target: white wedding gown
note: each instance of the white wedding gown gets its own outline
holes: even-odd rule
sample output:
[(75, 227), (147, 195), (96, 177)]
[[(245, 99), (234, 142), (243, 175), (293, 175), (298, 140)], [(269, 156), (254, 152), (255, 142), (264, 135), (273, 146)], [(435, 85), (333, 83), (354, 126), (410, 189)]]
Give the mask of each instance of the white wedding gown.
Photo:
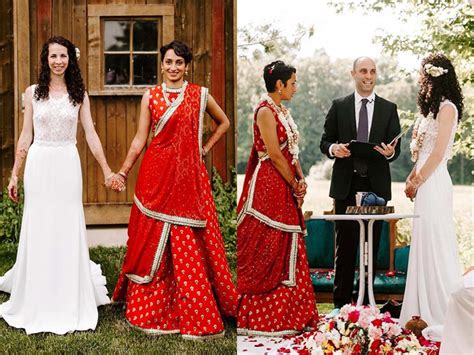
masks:
[(0, 305), (0, 316), (11, 326), (25, 329), (27, 334), (42, 332), (49, 332), (63, 334), (77, 330), (95, 329), (98, 319), (97, 306), (110, 303), (107, 293), (105, 278), (102, 274), (100, 266), (90, 261), (86, 239), (86, 231), (82, 200), (82, 179), (80, 159), (75, 145), (79, 106), (72, 106), (67, 94), (60, 97), (41, 101), (33, 100), (34, 141), (28, 152), (24, 175), (24, 186), (25, 196), (23, 216), (16, 263), (0, 280), (0, 291), (11, 293), (10, 300)]
[[(447, 167), (447, 161), (452, 157), (452, 150), (457, 124), (454, 124), (444, 158), (435, 170), (418, 189), (415, 202), (415, 214), (420, 216), (414, 219), (411, 242), (406, 286), (400, 318), (400, 323), (403, 327), (414, 315), (420, 316), (430, 327), (443, 324), (445, 320), (450, 294), (458, 289), (462, 284), (461, 267), (458, 255), (458, 250), (453, 217), (453, 191), (451, 179)], [(423, 166), (435, 146), (438, 133), (438, 120), (433, 119), (432, 114), (422, 117), (418, 129), (418, 134), (426, 132), (416, 165), (417, 172)], [(446, 100), (441, 103), (440, 108), (444, 105), (451, 105), (455, 110), (457, 118), (457, 109), (455, 105)]]

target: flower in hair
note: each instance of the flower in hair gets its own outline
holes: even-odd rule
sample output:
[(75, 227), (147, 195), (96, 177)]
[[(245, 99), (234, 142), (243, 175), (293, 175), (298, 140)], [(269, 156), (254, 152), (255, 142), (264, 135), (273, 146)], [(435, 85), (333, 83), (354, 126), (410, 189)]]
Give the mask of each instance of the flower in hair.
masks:
[(268, 73), (271, 75), (275, 67), (275, 64), (274, 64), (268, 69)]
[(448, 69), (446, 69), (442, 67), (438, 67), (433, 65), (429, 63), (428, 63), (424, 65), (424, 69), (426, 73), (433, 77), (438, 77), (448, 72)]
[(76, 47), (75, 48), (76, 59), (79, 61), (80, 57), (80, 49)]

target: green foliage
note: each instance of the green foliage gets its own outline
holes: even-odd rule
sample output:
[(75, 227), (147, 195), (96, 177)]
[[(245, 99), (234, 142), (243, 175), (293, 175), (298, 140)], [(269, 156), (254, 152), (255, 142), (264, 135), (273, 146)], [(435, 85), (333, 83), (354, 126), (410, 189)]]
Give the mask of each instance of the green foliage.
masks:
[(24, 203), (24, 195), (23, 186), (20, 184), (18, 188), (19, 202), (15, 203), (9, 199), (7, 188), (4, 188), (0, 195), (0, 243), (17, 243), (19, 239)]
[(213, 196), (224, 241), (226, 250), (229, 253), (236, 253), (236, 240), (237, 216), (236, 212), (237, 202), (237, 184), (235, 167), (231, 169), (231, 177), (227, 183), (223, 183), (222, 179), (215, 168), (213, 168), (212, 181)]
[(249, 25), (238, 29), (238, 46), (239, 56), (249, 58), (260, 59), (268, 55), (272, 55), (281, 60), (291, 61), (299, 51), (301, 46), (301, 41), (305, 36), (312, 37), (315, 31), (313, 26), (306, 27), (300, 24), (298, 24), (292, 36), (290, 37), (285, 36), (280, 29), (276, 28), (273, 24), (267, 23), (258, 25)]

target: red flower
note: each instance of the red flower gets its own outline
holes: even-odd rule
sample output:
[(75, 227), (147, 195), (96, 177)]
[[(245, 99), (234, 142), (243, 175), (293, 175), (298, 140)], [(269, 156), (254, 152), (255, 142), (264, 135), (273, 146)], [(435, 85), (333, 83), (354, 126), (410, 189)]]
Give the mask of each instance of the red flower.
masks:
[(375, 319), (370, 323), (376, 327), (380, 327), (382, 324), (382, 320), (380, 319)]
[(291, 349), (287, 348), (282, 348), (284, 347), (280, 348), (276, 351), (279, 353), (291, 353)]
[(348, 316), (348, 320), (354, 323), (356, 323), (358, 321), (360, 314), (361, 313), (357, 310), (353, 310), (355, 311), (350, 312)]
[(373, 354), (378, 354), (378, 352), (377, 351), (381, 344), (382, 343), (380, 339), (377, 339), (373, 341), (370, 347), (371, 352), (370, 353), (371, 355), (373, 350)]
[(329, 330), (333, 330), (335, 328), (336, 322), (333, 320), (332, 319), (329, 323)]
[(384, 274), (388, 277), (394, 277), (396, 275), (395, 271), (389, 271)]

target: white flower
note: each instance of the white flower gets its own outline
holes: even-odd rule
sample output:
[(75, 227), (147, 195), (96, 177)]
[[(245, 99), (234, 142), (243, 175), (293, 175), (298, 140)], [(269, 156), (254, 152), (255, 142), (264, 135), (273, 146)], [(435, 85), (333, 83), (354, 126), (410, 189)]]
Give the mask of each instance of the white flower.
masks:
[(446, 69), (442, 67), (438, 67), (433, 65), (429, 63), (428, 63), (424, 65), (424, 68), (426, 73), (433, 77), (438, 77), (448, 72), (448, 69)]
[(80, 56), (80, 49), (76, 47), (75, 50), (76, 58), (79, 62)]

